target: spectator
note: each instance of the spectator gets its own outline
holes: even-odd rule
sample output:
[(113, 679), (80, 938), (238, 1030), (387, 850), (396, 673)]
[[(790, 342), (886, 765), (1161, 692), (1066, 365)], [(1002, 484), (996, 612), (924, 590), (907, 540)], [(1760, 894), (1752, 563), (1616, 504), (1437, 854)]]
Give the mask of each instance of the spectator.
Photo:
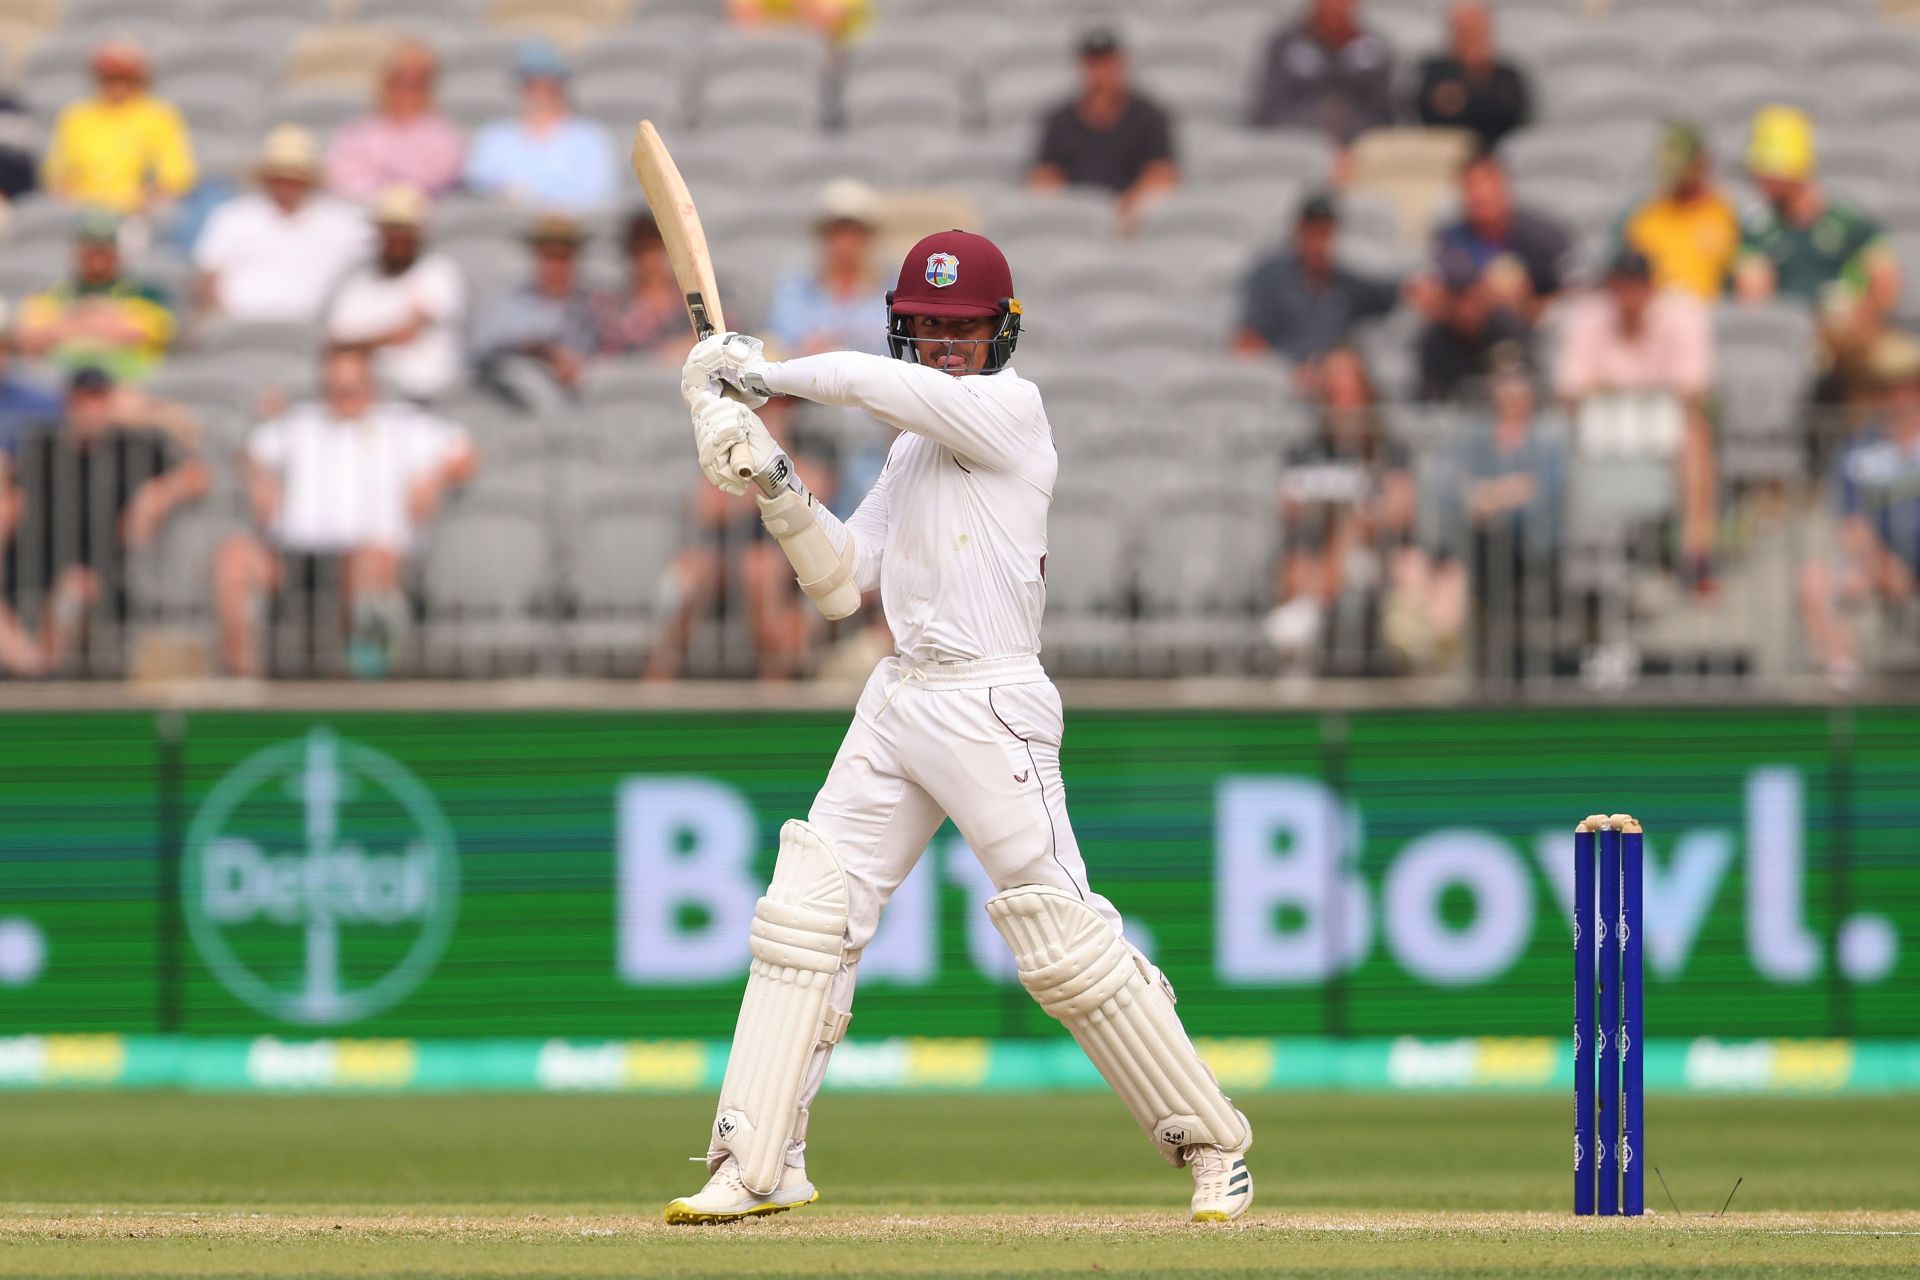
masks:
[(301, 404), (255, 429), (246, 446), (250, 498), (261, 534), (236, 534), (219, 547), (214, 561), (215, 596), (223, 664), (232, 675), (255, 676), (264, 673), (259, 626), (262, 596), (274, 595), (274, 614), (304, 624), (307, 664), (331, 652), (335, 635), (350, 632), (349, 661), (360, 674), (379, 674), (402, 645), (409, 614), (400, 583), (403, 564), (449, 489), (468, 480), (477, 456), (464, 430), (409, 405), (377, 399), (369, 354), (359, 347), (331, 347), (323, 360), (323, 402)]
[(360, 346), (373, 353), (374, 367), (384, 390), (418, 402), (429, 402), (449, 390), (462, 374), (461, 326), (465, 308), (465, 288), (459, 267), (448, 257), (423, 251), (427, 202), (423, 193), (408, 187), (392, 187), (380, 196), (373, 210), (379, 248), (373, 260), (351, 271), (332, 298), (327, 319), (328, 339), (338, 345)]
[(1029, 175), (1029, 185), (1041, 191), (1081, 185), (1105, 188), (1117, 195), (1117, 212), (1123, 229), (1131, 226), (1143, 201), (1178, 183), (1169, 116), (1158, 104), (1133, 91), (1127, 56), (1116, 33), (1100, 27), (1084, 35), (1078, 47), (1081, 82), (1077, 97), (1054, 110), (1044, 121), (1038, 154)]
[(327, 151), (327, 185), (340, 196), (368, 205), (390, 187), (409, 186), (434, 199), (446, 195), (461, 179), (465, 142), (460, 128), (435, 110), (434, 97), (438, 68), (434, 52), (424, 43), (408, 40), (395, 47), (385, 63), (373, 113), (338, 129)]
[[(13, 479), (13, 459), (21, 441), (31, 429), (58, 419), (62, 401), (57, 394), (16, 376), (9, 366), (11, 341), (4, 329), (0, 329), (0, 556), (4, 556), (19, 515), (18, 491)], [(0, 580), (0, 670), (17, 675), (37, 674), (40, 668), (38, 644), (20, 624), (12, 606), (13, 592)]]
[(1736, 271), (1735, 287), (1742, 300), (1763, 301), (1777, 296), (1796, 300), (1815, 310), (1836, 377), (1828, 380), (1827, 396), (1855, 379), (1899, 300), (1902, 284), (1899, 264), (1879, 226), (1852, 204), (1828, 196), (1816, 180), (1815, 130), (1805, 114), (1792, 107), (1768, 106), (1755, 114), (1747, 160), (1749, 172), (1766, 203), (1747, 221)]
[(1529, 327), (1562, 287), (1571, 243), (1565, 230), (1546, 216), (1515, 205), (1507, 172), (1497, 157), (1483, 152), (1469, 159), (1459, 172), (1461, 219), (1441, 230), (1436, 240), (1436, 258), (1456, 257), (1469, 264), (1498, 307), (1511, 311)]
[(1277, 584), (1278, 605), (1266, 619), (1265, 634), (1282, 655), (1296, 662), (1307, 660), (1324, 641), (1328, 615), (1348, 593), (1373, 594), (1402, 553), (1409, 551), (1415, 507), (1414, 484), (1408, 452), (1384, 432), (1364, 363), (1355, 351), (1343, 348), (1328, 354), (1320, 364), (1321, 410), (1319, 427), (1312, 438), (1288, 449), (1280, 484), (1284, 552)]
[(473, 190), (541, 208), (577, 214), (606, 208), (615, 196), (616, 157), (611, 141), (602, 126), (572, 114), (567, 95), (569, 73), (557, 50), (541, 41), (523, 45), (515, 63), (523, 106), (517, 119), (494, 121), (475, 134), (465, 177)]
[(1452, 400), (1478, 391), (1482, 379), (1491, 372), (1494, 353), (1513, 344), (1525, 344), (1526, 328), (1516, 313), (1501, 303), (1502, 292), (1476, 271), (1469, 256), (1453, 250), (1443, 256), (1437, 281), (1422, 282), (1414, 292), (1429, 321), (1418, 340), (1418, 397), (1426, 401)]
[(776, 282), (769, 308), (765, 331), (789, 357), (846, 349), (886, 355), (885, 285), (871, 263), (878, 197), (871, 188), (855, 180), (831, 182), (820, 194), (813, 226), (819, 253), (815, 267), (791, 269)]
[(1678, 287), (1709, 301), (1722, 295), (1740, 243), (1739, 221), (1731, 201), (1713, 184), (1711, 161), (1703, 134), (1691, 121), (1667, 121), (1654, 157), (1660, 192), (1629, 212), (1622, 230), (1623, 242), (1649, 257), (1658, 288)]
[(316, 191), (319, 173), (314, 137), (301, 127), (283, 124), (268, 134), (253, 174), (261, 190), (231, 200), (213, 212), (192, 255), (199, 274), (196, 287), (203, 305), (240, 321), (308, 321), (319, 319), (326, 299), (340, 278), (369, 252), (370, 231), (365, 215), (353, 205)]
[(1568, 494), (1569, 455), (1562, 430), (1539, 415), (1533, 377), (1519, 346), (1509, 346), (1496, 353), (1490, 384), (1491, 413), (1477, 416), (1460, 442), (1454, 461), (1456, 481), (1446, 513), (1446, 548), (1435, 571), (1429, 600), (1440, 636), (1455, 635), (1471, 607), (1479, 669), (1483, 675), (1511, 677), (1521, 671), (1528, 622), (1550, 614)]
[(1392, 312), (1399, 295), (1398, 282), (1367, 277), (1338, 265), (1334, 253), (1339, 227), (1338, 207), (1330, 194), (1317, 193), (1304, 200), (1298, 211), (1292, 248), (1269, 255), (1256, 264), (1243, 286), (1240, 327), (1235, 340), (1236, 349), (1246, 354), (1276, 353), (1299, 366), (1347, 344), (1358, 326)]
[(27, 673), (59, 672), (83, 644), (91, 614), (100, 609), (122, 629), (128, 619), (128, 554), (152, 543), (175, 508), (200, 499), (210, 487), (210, 472), (198, 456), (198, 424), (182, 406), (120, 387), (100, 368), (80, 368), (70, 378), (64, 401), (52, 419), (20, 440), (13, 462), (10, 518), (3, 522), (11, 534), (4, 572), (8, 620), (24, 617), (38, 605), (38, 627), (0, 640), (13, 655), (10, 664)]
[(1715, 366), (1711, 315), (1704, 301), (1682, 289), (1657, 289), (1647, 257), (1631, 248), (1622, 250), (1609, 266), (1605, 286), (1573, 303), (1567, 314), (1555, 376), (1556, 392), (1575, 409), (1580, 450), (1590, 456), (1678, 457), (1683, 575), (1695, 589), (1707, 589), (1716, 515), (1715, 463), (1705, 401), (1714, 384)]
[(1297, 24), (1280, 29), (1270, 40), (1255, 93), (1251, 121), (1255, 127), (1288, 127), (1322, 132), (1338, 145), (1347, 147), (1361, 132), (1393, 123), (1393, 51), (1384, 39), (1360, 26), (1357, 0), (1309, 0), (1305, 15)]
[(110, 41), (95, 49), (91, 65), (97, 89), (95, 97), (68, 105), (60, 112), (43, 166), (43, 183), (52, 194), (75, 203), (102, 206), (123, 214), (146, 213), (182, 195), (195, 184), (196, 166), (186, 125), (175, 107), (148, 94), (149, 64), (145, 51), (132, 43)]
[(651, 213), (643, 211), (634, 213), (627, 222), (623, 244), (630, 267), (624, 287), (599, 291), (593, 299), (597, 346), (600, 355), (660, 355), (680, 359), (691, 341), (686, 301), (676, 281), (659, 228)]
[(578, 260), (584, 237), (579, 224), (561, 214), (543, 214), (534, 221), (526, 238), (534, 260), (531, 279), (497, 298), (481, 315), (473, 342), (483, 382), (523, 407), (550, 400), (553, 388), (569, 394), (575, 392), (598, 340), (591, 298), (579, 280)]
[[(34, 382), (21, 378), (11, 366), (16, 339), (0, 322), (0, 467), (13, 455), (21, 439), (29, 429), (56, 420), (63, 402), (59, 394)], [(0, 520), (0, 540), (4, 540), (4, 522)]]
[(125, 275), (118, 241), (121, 225), (119, 217), (101, 210), (83, 215), (76, 229), (73, 276), (23, 303), (15, 336), (22, 352), (35, 358), (48, 358), (70, 370), (90, 366), (104, 369), (117, 382), (131, 382), (145, 376), (163, 356), (175, 332), (175, 322), (164, 293), (156, 286)]
[(0, 199), (11, 203), (33, 192), (38, 184), (39, 161), (34, 154), (39, 144), (38, 128), (23, 103), (12, 94), (0, 90)]
[(1843, 451), (1836, 466), (1835, 499), (1840, 521), (1840, 542), (1833, 557), (1811, 559), (1802, 570), (1802, 607), (1811, 646), (1831, 681), (1844, 688), (1853, 684), (1860, 670), (1856, 617), (1869, 606), (1911, 607), (1920, 570), (1920, 345), (1902, 334), (1890, 334), (1877, 343), (1869, 365), (1881, 394), (1875, 418)]
[[(791, 357), (845, 349), (887, 355), (885, 283), (875, 272), (871, 261), (880, 197), (862, 182), (843, 180), (829, 183), (820, 194), (813, 223), (818, 252), (813, 268), (796, 268), (780, 278), (774, 290), (765, 327), (767, 337)], [(789, 436), (817, 456), (817, 466), (826, 467), (832, 454), (839, 457), (834, 509), (849, 515), (880, 474), (893, 433), (863, 411), (801, 402), (793, 407), (797, 419)], [(824, 433), (832, 440), (808, 438)]]
[(1497, 54), (1491, 10), (1479, 0), (1460, 0), (1448, 10), (1449, 47), (1445, 53), (1422, 61), (1415, 111), (1422, 125), (1465, 128), (1474, 134), (1483, 150), (1492, 150), (1507, 136), (1529, 122), (1530, 98), (1527, 79), (1517, 66)]
[(749, 27), (779, 24), (804, 24), (835, 43), (844, 44), (856, 37), (872, 19), (873, 0), (727, 0), (728, 18), (737, 26)]

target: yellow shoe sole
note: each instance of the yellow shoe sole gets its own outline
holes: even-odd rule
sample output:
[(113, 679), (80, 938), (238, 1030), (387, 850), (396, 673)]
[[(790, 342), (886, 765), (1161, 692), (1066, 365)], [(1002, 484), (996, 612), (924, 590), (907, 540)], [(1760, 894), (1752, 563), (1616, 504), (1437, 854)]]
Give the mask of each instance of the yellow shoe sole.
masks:
[(711, 1213), (691, 1209), (685, 1200), (675, 1200), (668, 1205), (663, 1213), (666, 1224), (685, 1225), (715, 1224), (737, 1221), (752, 1217), (773, 1215), (816, 1202), (820, 1198), (817, 1190), (808, 1199), (787, 1204), (769, 1204), (734, 1213)]
[(1232, 1220), (1232, 1215), (1224, 1211), (1218, 1210), (1203, 1210), (1193, 1213), (1191, 1221), (1198, 1223), (1224, 1223)]

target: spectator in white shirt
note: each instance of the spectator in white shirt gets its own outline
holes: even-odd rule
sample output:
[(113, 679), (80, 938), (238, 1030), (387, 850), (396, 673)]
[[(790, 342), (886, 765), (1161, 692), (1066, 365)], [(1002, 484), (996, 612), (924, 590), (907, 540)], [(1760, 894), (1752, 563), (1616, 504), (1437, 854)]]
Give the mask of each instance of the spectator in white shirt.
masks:
[(328, 295), (344, 273), (369, 253), (371, 234), (365, 214), (353, 205), (315, 191), (321, 174), (313, 135), (299, 126), (281, 125), (269, 134), (253, 172), (261, 190), (230, 200), (212, 213), (192, 255), (200, 274), (195, 289), (201, 304), (241, 321), (309, 321), (318, 319)]
[(375, 370), (384, 391), (424, 403), (448, 391), (462, 372), (461, 322), (465, 307), (465, 287), (458, 265), (443, 255), (424, 252), (427, 197), (412, 187), (394, 187), (381, 194), (372, 213), (380, 242), (374, 259), (350, 272), (333, 297), (327, 320), (328, 339), (334, 343), (358, 345), (373, 349)]
[(476, 466), (476, 454), (465, 431), (410, 404), (377, 400), (370, 356), (364, 348), (338, 345), (326, 353), (323, 375), (324, 402), (301, 404), (255, 429), (246, 446), (250, 498), (263, 536), (237, 533), (220, 547), (215, 557), (215, 593), (224, 665), (233, 675), (261, 674), (260, 601), (272, 592), (275, 614), (305, 620), (310, 656), (329, 652), (343, 625), (353, 634), (346, 653), (357, 671), (379, 672), (409, 617), (400, 582), (403, 562), (450, 487), (466, 482)]

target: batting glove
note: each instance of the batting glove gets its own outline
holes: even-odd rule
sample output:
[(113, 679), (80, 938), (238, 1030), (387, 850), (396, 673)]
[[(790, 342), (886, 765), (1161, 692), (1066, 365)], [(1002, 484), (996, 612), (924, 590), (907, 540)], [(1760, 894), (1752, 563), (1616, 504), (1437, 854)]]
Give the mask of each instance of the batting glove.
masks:
[(709, 481), (722, 491), (732, 495), (744, 495), (754, 488), (752, 481), (739, 475), (734, 465), (734, 454), (742, 445), (751, 463), (752, 473), (758, 475), (783, 454), (756, 414), (741, 402), (723, 398), (715, 392), (705, 390), (690, 397), (693, 425), (699, 465)]
[(723, 332), (711, 335), (694, 346), (683, 367), (682, 391), (691, 408), (697, 395), (730, 390), (748, 409), (757, 409), (767, 402), (769, 395), (762, 372), (766, 363), (761, 339), (734, 332)]

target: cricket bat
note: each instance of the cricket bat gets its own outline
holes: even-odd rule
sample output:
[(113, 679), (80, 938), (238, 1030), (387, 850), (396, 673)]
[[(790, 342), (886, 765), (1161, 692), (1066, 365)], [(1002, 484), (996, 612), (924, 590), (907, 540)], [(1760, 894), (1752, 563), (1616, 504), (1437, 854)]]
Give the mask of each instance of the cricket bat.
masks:
[[(651, 120), (639, 124), (631, 150), (631, 167), (642, 186), (664, 243), (674, 275), (682, 292), (696, 341), (726, 328), (708, 245), (696, 207), (684, 180)], [(754, 473), (750, 451), (743, 444), (734, 448), (728, 464), (738, 477), (750, 480)]]

